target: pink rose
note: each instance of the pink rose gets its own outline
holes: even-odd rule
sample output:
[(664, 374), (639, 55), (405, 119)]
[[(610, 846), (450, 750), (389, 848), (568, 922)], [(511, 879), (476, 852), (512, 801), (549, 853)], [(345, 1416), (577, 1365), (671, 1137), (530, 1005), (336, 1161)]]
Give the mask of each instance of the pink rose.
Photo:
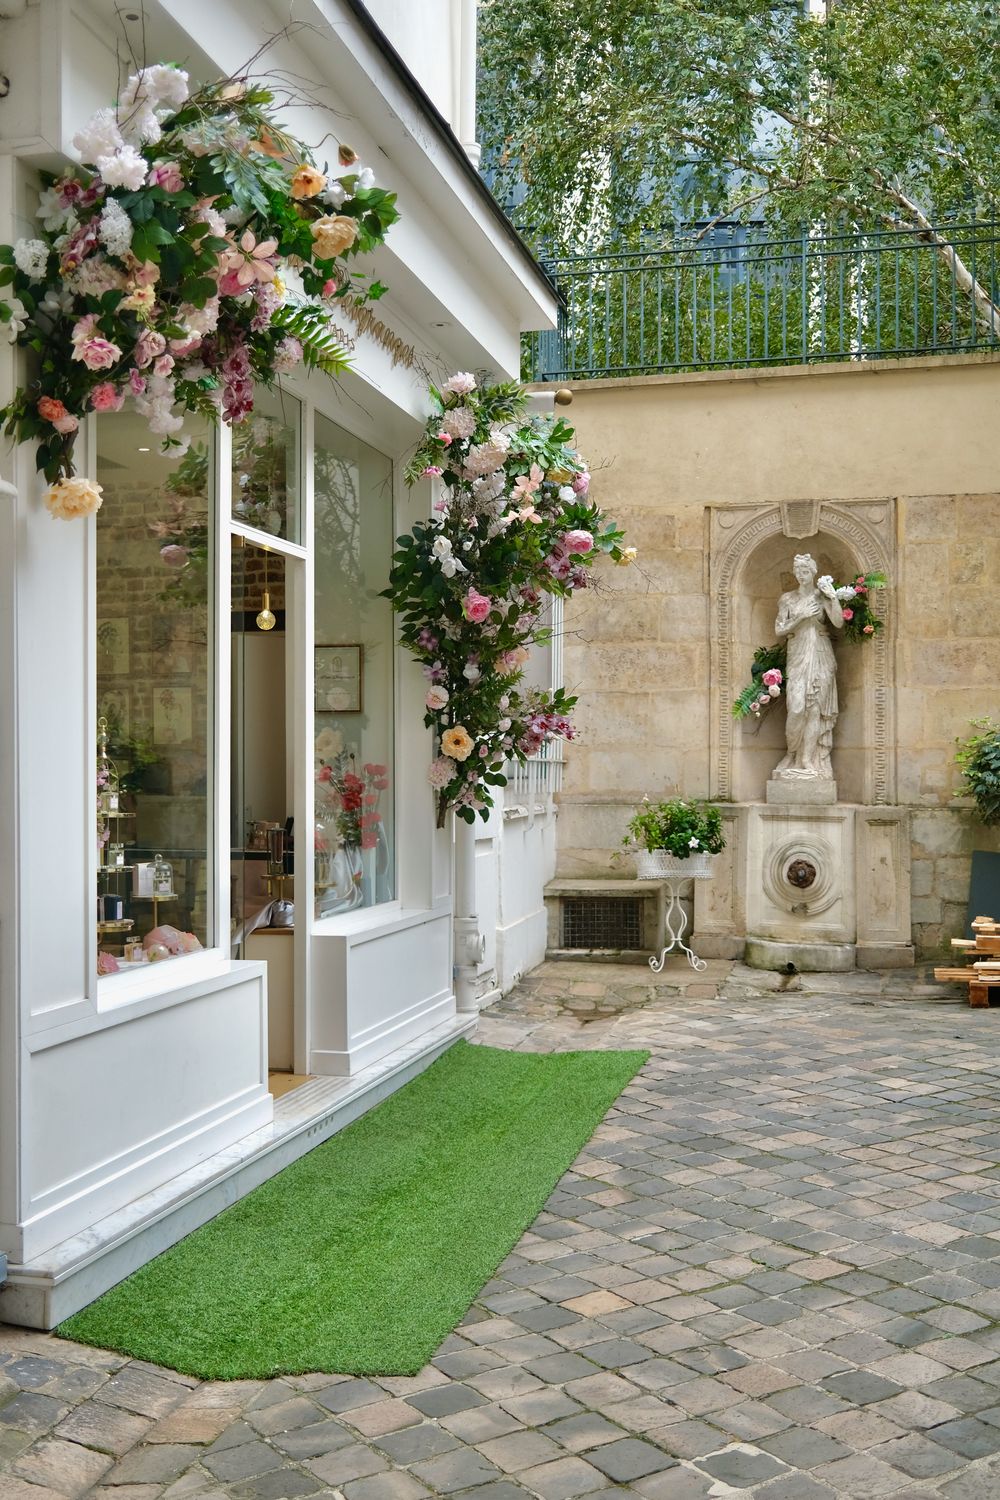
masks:
[(322, 783), (330, 782), (332, 775), (332, 769), (328, 766), (323, 766), (318, 775), (317, 780)]
[(773, 668), (764, 672), (762, 676), (762, 682), (769, 687), (773, 685), (780, 685), (783, 679), (780, 669)]
[(585, 495), (588, 493), (590, 484), (590, 473), (585, 471), (573, 477), (572, 487), (576, 494), (581, 495)]
[(854, 614), (853, 610), (848, 607), (844, 607), (842, 611), (843, 618), (846, 622), (853, 618)]
[(174, 358), (169, 354), (162, 354), (155, 360), (153, 368), (155, 376), (167, 377), (172, 371), (174, 367)]
[(175, 568), (182, 568), (188, 560), (188, 551), (184, 546), (177, 544), (168, 544), (160, 549), (160, 555), (163, 562), (168, 566)]
[(202, 342), (202, 334), (194, 333), (183, 339), (172, 339), (169, 346), (174, 358), (183, 358), (198, 349)]
[(758, 696), (758, 704), (765, 705), (769, 703), (769, 694), (765, 693)]
[(593, 535), (587, 530), (573, 530), (566, 533), (563, 538), (563, 544), (568, 552), (582, 554), (588, 553), (593, 548)]
[(52, 425), (57, 432), (63, 435), (68, 435), (77, 431), (79, 425), (77, 417), (71, 414), (68, 414), (54, 420)]
[(131, 391), (133, 395), (141, 395), (145, 393), (146, 389), (146, 379), (134, 369), (129, 372), (129, 380)]
[(432, 685), (426, 695), (425, 704), (428, 709), (435, 712), (439, 711), (447, 705), (450, 696), (448, 690), (438, 685)]
[(156, 163), (150, 172), (147, 180), (149, 186), (159, 186), (169, 193), (179, 193), (185, 184), (180, 167), (176, 162), (167, 161)]
[(470, 586), (462, 605), (464, 617), (472, 623), (481, 624), (488, 618), (492, 608), (492, 602), (490, 598), (481, 594)]
[(90, 394), (90, 401), (94, 410), (99, 412), (120, 411), (123, 407), (125, 398), (124, 393), (119, 391), (112, 382), (103, 382), (93, 388)]
[(75, 347), (91, 338), (97, 323), (97, 314), (87, 314), (79, 319), (75, 324), (71, 336), (71, 341)]
[(452, 436), (448, 433), (444, 431), (441, 431), (436, 434), (436, 440), (440, 442), (443, 446), (448, 447), (452, 444), (453, 440)]
[(866, 624), (863, 628), (863, 633), (869, 635), (874, 633), (874, 627), (870, 624)]
[(146, 368), (157, 358), (164, 353), (166, 346), (166, 340), (164, 336), (155, 330), (144, 329), (137, 341), (135, 352), (135, 363), (138, 368)]
[(82, 361), (90, 370), (102, 370), (111, 368), (121, 357), (121, 349), (114, 343), (101, 337), (93, 337), (81, 340), (74, 348), (73, 358)]

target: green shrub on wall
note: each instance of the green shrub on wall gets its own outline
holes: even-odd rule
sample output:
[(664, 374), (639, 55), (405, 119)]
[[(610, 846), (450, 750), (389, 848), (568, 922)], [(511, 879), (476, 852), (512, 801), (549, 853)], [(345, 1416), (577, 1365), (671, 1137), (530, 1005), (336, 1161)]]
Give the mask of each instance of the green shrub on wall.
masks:
[(960, 741), (955, 759), (961, 771), (963, 780), (962, 793), (974, 797), (979, 818), (986, 825), (1000, 823), (1000, 727), (990, 717), (972, 721), (972, 727), (976, 732), (964, 741)]

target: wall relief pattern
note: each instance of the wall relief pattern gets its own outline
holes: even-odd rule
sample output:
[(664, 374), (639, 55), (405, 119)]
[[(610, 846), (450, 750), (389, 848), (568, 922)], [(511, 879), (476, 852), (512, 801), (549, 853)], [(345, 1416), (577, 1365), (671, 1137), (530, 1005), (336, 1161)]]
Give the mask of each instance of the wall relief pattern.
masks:
[(738, 640), (737, 607), (749, 562), (763, 545), (779, 535), (798, 541), (828, 538), (848, 552), (858, 573), (882, 571), (890, 585), (879, 600), (878, 610), (886, 627), (864, 650), (863, 713), (865, 748), (864, 799), (865, 804), (893, 804), (896, 795), (895, 718), (892, 684), (895, 631), (895, 501), (889, 499), (842, 502), (795, 500), (763, 506), (709, 506), (710, 586), (712, 605), (711, 670), (711, 796), (732, 801), (736, 782), (734, 766), (742, 728), (731, 716), (731, 706), (749, 666), (745, 643)]

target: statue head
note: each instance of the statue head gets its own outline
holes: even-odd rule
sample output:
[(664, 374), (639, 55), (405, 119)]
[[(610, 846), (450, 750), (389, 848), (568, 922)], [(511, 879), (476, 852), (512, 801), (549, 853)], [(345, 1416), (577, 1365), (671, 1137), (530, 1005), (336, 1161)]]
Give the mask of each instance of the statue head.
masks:
[(795, 578), (800, 585), (809, 582), (814, 582), (818, 569), (817, 564), (811, 554), (796, 554), (793, 561), (793, 570)]

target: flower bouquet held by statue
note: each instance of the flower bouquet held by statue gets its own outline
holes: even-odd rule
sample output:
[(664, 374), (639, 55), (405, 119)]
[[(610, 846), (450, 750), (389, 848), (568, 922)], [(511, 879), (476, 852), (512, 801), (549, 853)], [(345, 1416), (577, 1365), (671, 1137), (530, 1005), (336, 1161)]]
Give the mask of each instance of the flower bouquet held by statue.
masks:
[[(884, 629), (884, 622), (876, 615), (872, 606), (872, 592), (888, 585), (885, 576), (877, 571), (856, 576), (852, 583), (837, 585), (829, 574), (815, 579), (815, 588), (826, 596), (835, 599), (840, 608), (844, 637), (855, 642), (867, 642)], [(760, 720), (770, 706), (787, 693), (787, 640), (781, 640), (777, 645), (757, 648), (752, 662), (750, 680), (733, 703), (732, 714), (736, 719), (752, 717)]]
[(301, 363), (336, 376), (348, 366), (346, 351), (332, 315), (340, 298), (361, 302), (385, 291), (346, 265), (350, 258), (379, 246), (397, 216), (394, 194), (381, 190), (349, 146), (341, 146), (337, 165), (319, 170), (305, 147), (276, 123), (274, 93), (244, 76), (189, 92), (187, 73), (173, 66), (156, 64), (129, 78), (116, 107), (101, 109), (73, 139), (84, 165), (45, 181), (38, 211), (40, 234), (0, 248), (0, 320), (11, 341), (34, 352), (31, 379), (0, 413), (8, 435), (37, 444), (37, 467), (51, 483), (46, 502), (55, 517), (91, 514), (101, 503), (100, 486), (74, 472), (75, 433), (89, 412), (115, 412), (130, 402), (162, 440), (163, 451), (184, 451), (184, 413), (237, 423), (252, 412), (254, 383), (270, 386)]
[(624, 565), (636, 554), (622, 545), (623, 534), (588, 496), (591, 480), (585, 463), (572, 446), (573, 430), (560, 419), (526, 416), (527, 397), (517, 384), (480, 385), (470, 373), (460, 373), (430, 392), (433, 414), (406, 475), (411, 485), (426, 477), (440, 482), (433, 517), (398, 539), (386, 595), (401, 618), (401, 639), (421, 663), (426, 680), (425, 723), (435, 731), (435, 754), (428, 777), (437, 794), (439, 827), (451, 806), (466, 822), (488, 817), (493, 788), (505, 785), (504, 763), (535, 755), (552, 737), (573, 738), (569, 715), (576, 702), (561, 689), (551, 692), (521, 686), (531, 644), (550, 638), (543, 621), (547, 596), (565, 596), (588, 585), (595, 556), (604, 553)]

